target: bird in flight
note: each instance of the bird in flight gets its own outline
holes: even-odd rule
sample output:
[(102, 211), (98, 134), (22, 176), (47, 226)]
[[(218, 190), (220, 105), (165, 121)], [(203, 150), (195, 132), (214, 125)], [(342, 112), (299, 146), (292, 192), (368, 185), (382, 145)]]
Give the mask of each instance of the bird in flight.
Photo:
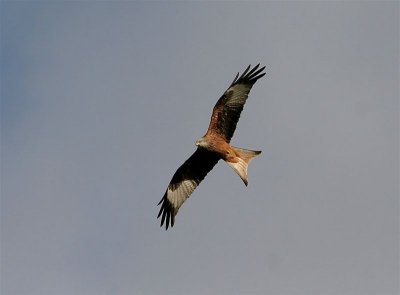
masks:
[(213, 168), (221, 158), (240, 176), (246, 187), (248, 184), (247, 168), (250, 161), (262, 152), (235, 147), (230, 145), (230, 141), (234, 133), (238, 121), (249, 93), (256, 81), (265, 75), (264, 71), (265, 67), (259, 68), (259, 64), (250, 70), (251, 66), (250, 64), (241, 75), (237, 74), (235, 78), (231, 84), (214, 106), (209, 127), (205, 135), (196, 141), (197, 149), (176, 171), (171, 180), (164, 195), (158, 205), (162, 204), (157, 218), (161, 217), (161, 228), (165, 222), (166, 230), (174, 225), (176, 215), (179, 209), (186, 200), (205, 177)]

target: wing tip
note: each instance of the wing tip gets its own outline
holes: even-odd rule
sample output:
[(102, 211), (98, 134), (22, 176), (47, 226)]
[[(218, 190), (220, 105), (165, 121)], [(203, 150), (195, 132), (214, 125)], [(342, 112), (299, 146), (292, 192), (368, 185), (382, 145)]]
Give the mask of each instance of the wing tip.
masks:
[(239, 72), (231, 84), (231, 86), (241, 82), (245, 82), (254, 84), (258, 79), (262, 78), (262, 77), (267, 74), (262, 72), (265, 70), (266, 66), (259, 68), (260, 64), (259, 62), (256, 66), (254, 66), (250, 71), (251, 65), (250, 63), (248, 66), (240, 76), (239, 77)]
[(169, 226), (174, 227), (175, 215), (177, 213), (173, 212), (175, 211), (172, 207), (172, 205), (168, 200), (166, 197), (166, 192), (165, 194), (158, 204), (157, 206), (161, 204), (161, 208), (157, 216), (159, 219), (161, 215), (161, 220), (160, 227), (164, 227), (163, 226), (165, 222), (165, 230), (168, 230)]

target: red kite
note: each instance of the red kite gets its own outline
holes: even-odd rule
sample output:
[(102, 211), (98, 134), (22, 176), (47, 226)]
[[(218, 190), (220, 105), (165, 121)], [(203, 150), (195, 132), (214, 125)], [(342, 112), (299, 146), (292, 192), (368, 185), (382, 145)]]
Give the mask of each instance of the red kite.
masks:
[(217, 102), (213, 109), (211, 119), (207, 133), (196, 142), (197, 149), (178, 169), (173, 176), (163, 197), (158, 205), (162, 204), (157, 219), (162, 215), (161, 222), (162, 227), (165, 221), (167, 231), (170, 223), (173, 227), (175, 221), (175, 217), (180, 207), (205, 177), (213, 168), (221, 158), (241, 177), (246, 187), (248, 184), (247, 170), (250, 160), (262, 152), (233, 147), (229, 144), (249, 93), (252, 87), (257, 80), (266, 74), (261, 72), (266, 68), (264, 67), (258, 69), (259, 64), (249, 71), (250, 64), (239, 78), (239, 72), (229, 87)]

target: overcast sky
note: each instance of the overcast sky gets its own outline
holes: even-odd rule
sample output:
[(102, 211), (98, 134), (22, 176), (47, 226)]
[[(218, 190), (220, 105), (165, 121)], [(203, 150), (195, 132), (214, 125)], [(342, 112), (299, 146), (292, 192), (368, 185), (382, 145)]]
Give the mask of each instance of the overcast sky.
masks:
[[(399, 1), (333, 2), (177, 2), (1, 1), (1, 294), (374, 294), (398, 294), (399, 286)], [(174, 172), (195, 149), (194, 142), (206, 132), (213, 105), (236, 75), (250, 63), (266, 65), (267, 75), (256, 83), (251, 92), (232, 142), (236, 146), (264, 151), (250, 165), (247, 189), (229, 166), (221, 161), (180, 209), (174, 228), (167, 231), (159, 227), (157, 206)]]

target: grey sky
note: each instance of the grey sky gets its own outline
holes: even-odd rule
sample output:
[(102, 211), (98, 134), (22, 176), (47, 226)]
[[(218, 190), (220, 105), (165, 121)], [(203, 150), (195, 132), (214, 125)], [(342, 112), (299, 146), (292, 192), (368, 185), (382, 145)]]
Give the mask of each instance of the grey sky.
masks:
[[(78, 2), (1, 1), (1, 294), (397, 294), (399, 290), (399, 120), (399, 2), (171, 2)], [(195, 149), (194, 143), (207, 129), (213, 105), (239, 71), (259, 62), (267, 66), (267, 75), (257, 82), (251, 93), (232, 141), (235, 146), (262, 150), (263, 154), (252, 162), (249, 169), (249, 187), (223, 162), (219, 163), (179, 211), (174, 229), (166, 231), (159, 227), (157, 204), (174, 172)]]

